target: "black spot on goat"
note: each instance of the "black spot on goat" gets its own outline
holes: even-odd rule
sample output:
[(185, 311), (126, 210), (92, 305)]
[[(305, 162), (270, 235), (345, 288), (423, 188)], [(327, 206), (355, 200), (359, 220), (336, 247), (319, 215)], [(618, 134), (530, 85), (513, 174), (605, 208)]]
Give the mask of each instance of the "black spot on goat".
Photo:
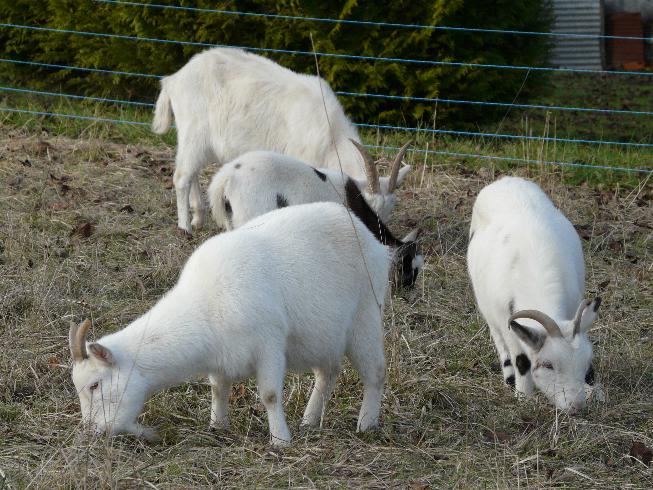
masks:
[(276, 200), (277, 208), (281, 208), (286, 207), (288, 206), (288, 202), (286, 198), (282, 195), (281, 194), (277, 194), (276, 196)]
[(233, 212), (232, 207), (229, 200), (225, 197), (223, 202), (225, 213), (225, 214), (229, 228), (229, 229), (233, 228), (232, 223)]
[(524, 376), (530, 370), (531, 366), (531, 362), (527, 355), (522, 353), (517, 356), (515, 363), (520, 375)]
[(591, 363), (590, 366), (585, 376), (585, 383), (591, 386), (595, 385), (595, 375), (594, 371), (593, 366)]
[(505, 383), (509, 386), (514, 387), (515, 385), (515, 375), (513, 374), (511, 375), (505, 379)]
[(316, 174), (322, 181), (326, 181), (327, 177), (324, 173), (314, 168), (313, 170)]

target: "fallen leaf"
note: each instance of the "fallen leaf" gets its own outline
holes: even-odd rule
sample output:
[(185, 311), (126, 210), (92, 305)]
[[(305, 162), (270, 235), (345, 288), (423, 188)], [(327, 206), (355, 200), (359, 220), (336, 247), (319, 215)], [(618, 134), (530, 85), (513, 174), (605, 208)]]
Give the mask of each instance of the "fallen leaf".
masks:
[(244, 397), (246, 393), (245, 385), (241, 383), (231, 389), (233, 390), (232, 391), (230, 395), (230, 402), (233, 402), (239, 399)]
[(503, 431), (497, 430), (498, 431), (485, 430), (483, 435), (485, 439), (489, 442), (496, 442), (505, 443), (510, 441), (511, 437), (508, 433)]
[(612, 251), (616, 253), (623, 251), (623, 246), (622, 242), (615, 240), (611, 240), (608, 244), (608, 248)]
[(53, 210), (61, 210), (68, 209), (70, 206), (70, 202), (62, 201), (54, 201), (49, 207)]
[(94, 230), (94, 225), (88, 222), (85, 222), (78, 225), (71, 231), (70, 236), (76, 235), (84, 238), (88, 238), (93, 234)]
[(42, 140), (37, 142), (34, 148), (34, 150), (37, 154), (42, 155), (46, 154), (52, 147), (48, 142)]
[(412, 490), (427, 490), (431, 487), (427, 484), (422, 482), (416, 481), (410, 483), (409, 488)]
[(127, 204), (120, 209), (120, 212), (133, 213), (134, 211), (134, 207), (128, 204)]
[(589, 225), (576, 225), (574, 226), (579, 236), (584, 240), (589, 240), (591, 237), (591, 233)]
[(18, 175), (12, 179), (9, 183), (9, 186), (14, 189), (18, 189), (21, 187), (23, 180), (23, 176), (19, 175)]
[(646, 445), (642, 443), (634, 440), (631, 446), (629, 455), (634, 458), (640, 461), (647, 466), (650, 466), (651, 462), (653, 458), (653, 452)]
[(603, 289), (607, 287), (609, 285), (610, 281), (610, 279), (608, 279), (602, 282), (598, 285), (599, 289)]

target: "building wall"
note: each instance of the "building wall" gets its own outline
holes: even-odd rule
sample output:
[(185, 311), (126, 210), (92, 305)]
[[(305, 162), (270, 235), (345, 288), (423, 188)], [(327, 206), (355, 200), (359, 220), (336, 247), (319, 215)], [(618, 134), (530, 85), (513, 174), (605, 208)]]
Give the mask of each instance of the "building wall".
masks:
[(653, 21), (653, 0), (605, 0), (605, 7), (607, 12), (618, 12), (641, 13), (644, 21)]
[[(554, 19), (553, 31), (565, 33), (600, 35), (604, 33), (604, 6), (602, 0), (552, 0)], [(602, 69), (605, 64), (605, 59), (602, 40), (595, 38), (555, 38), (551, 56), (552, 66), (594, 69)]]

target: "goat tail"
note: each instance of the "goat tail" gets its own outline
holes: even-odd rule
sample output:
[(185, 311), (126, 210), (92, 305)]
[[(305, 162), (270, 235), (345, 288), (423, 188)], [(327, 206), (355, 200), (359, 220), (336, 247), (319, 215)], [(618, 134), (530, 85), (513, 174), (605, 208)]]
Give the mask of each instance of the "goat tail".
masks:
[(164, 85), (162, 88), (156, 103), (154, 118), (152, 124), (152, 131), (157, 134), (163, 134), (168, 131), (172, 123), (172, 119), (173, 113), (170, 98)]
[(227, 230), (230, 224), (225, 205), (225, 191), (231, 174), (229, 165), (225, 165), (214, 175), (208, 189), (208, 197), (212, 216), (219, 228)]

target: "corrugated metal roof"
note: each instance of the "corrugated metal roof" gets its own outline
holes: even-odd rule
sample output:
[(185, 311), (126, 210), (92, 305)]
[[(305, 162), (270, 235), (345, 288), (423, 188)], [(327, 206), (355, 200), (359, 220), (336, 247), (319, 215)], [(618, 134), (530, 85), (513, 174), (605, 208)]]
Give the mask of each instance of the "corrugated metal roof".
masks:
[[(554, 19), (553, 31), (567, 33), (603, 35), (604, 15), (603, 0), (552, 0)], [(551, 55), (551, 62), (553, 66), (577, 68), (602, 69), (604, 65), (603, 43), (601, 39), (554, 38), (555, 42)]]

